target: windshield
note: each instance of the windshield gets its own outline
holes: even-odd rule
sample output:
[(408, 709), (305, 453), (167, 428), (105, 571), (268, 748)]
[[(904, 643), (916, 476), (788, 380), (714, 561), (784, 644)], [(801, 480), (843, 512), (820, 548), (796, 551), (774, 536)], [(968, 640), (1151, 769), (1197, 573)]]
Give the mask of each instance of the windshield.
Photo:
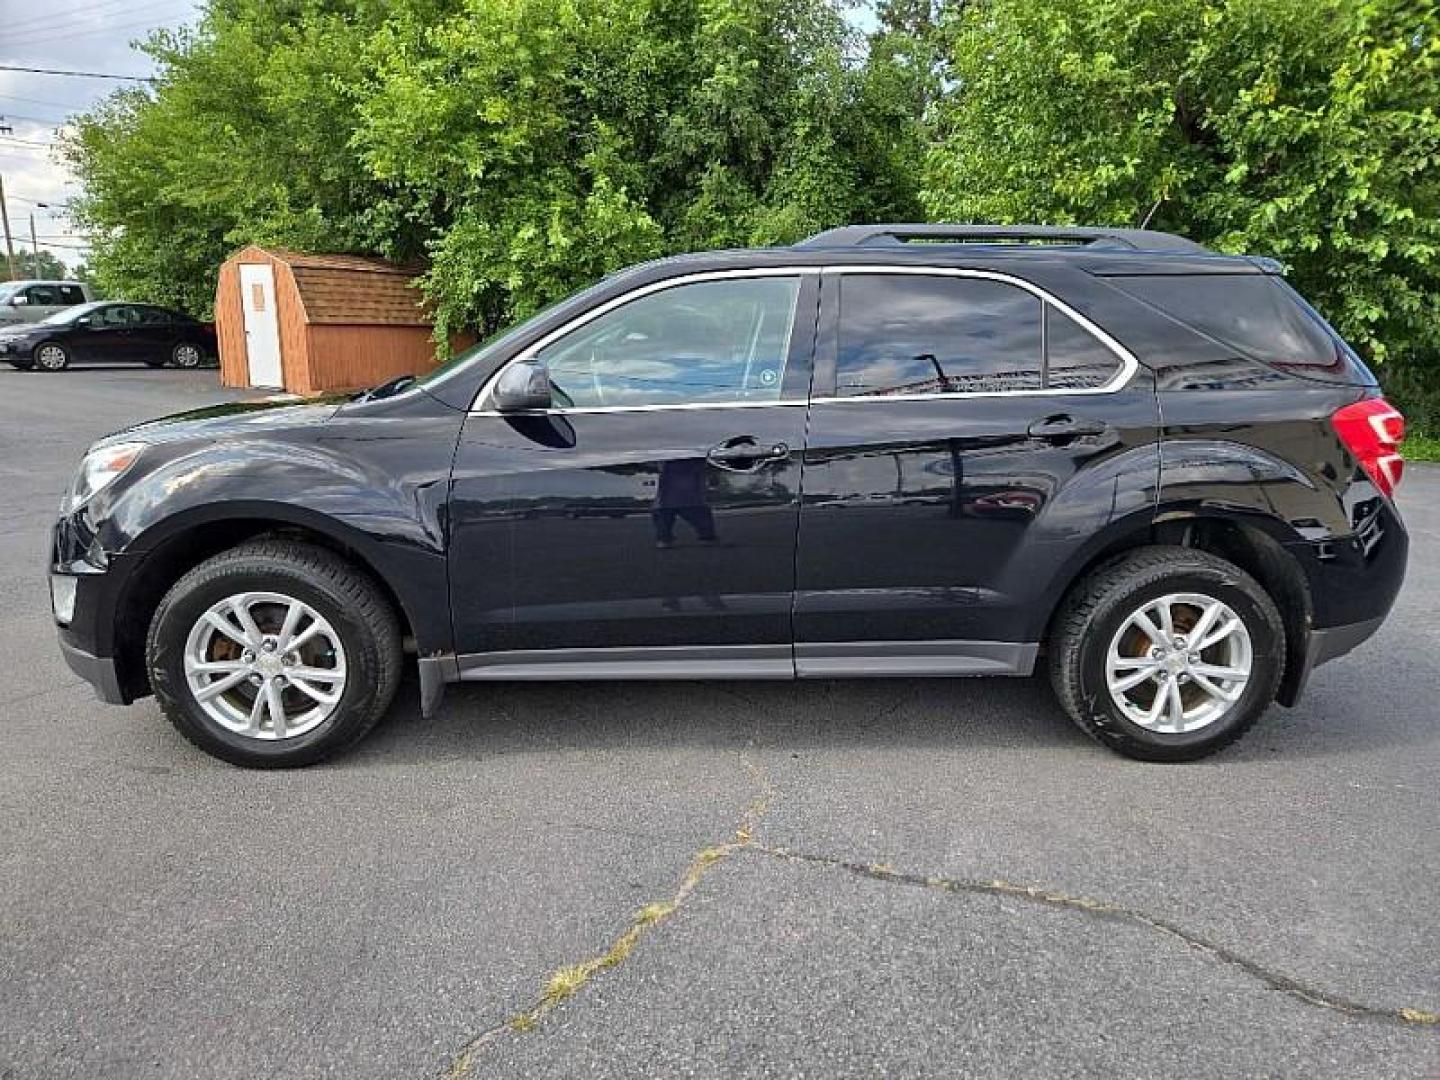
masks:
[(91, 313), (102, 305), (98, 301), (66, 308), (52, 314), (41, 321), (46, 324), (67, 324), (72, 323), (81, 316)]

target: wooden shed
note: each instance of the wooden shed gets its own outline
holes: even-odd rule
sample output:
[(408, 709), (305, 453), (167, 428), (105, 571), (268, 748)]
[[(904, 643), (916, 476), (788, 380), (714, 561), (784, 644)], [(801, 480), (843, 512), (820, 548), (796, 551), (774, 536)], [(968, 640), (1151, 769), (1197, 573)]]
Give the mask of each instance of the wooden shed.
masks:
[(215, 318), (222, 384), (232, 387), (276, 388), (303, 395), (367, 387), (402, 374), (422, 374), (437, 365), (431, 326), (415, 283), (416, 272), (373, 257), (306, 253), (248, 246), (222, 264), (217, 283)]

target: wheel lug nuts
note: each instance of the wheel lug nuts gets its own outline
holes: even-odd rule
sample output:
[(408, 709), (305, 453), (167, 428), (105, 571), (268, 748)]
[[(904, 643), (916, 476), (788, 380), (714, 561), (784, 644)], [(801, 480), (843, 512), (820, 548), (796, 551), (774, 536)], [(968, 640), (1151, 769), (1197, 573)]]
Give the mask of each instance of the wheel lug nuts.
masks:
[(1162, 659), (1165, 655), (1165, 650), (1157, 645), (1156, 647), (1152, 648), (1150, 654), (1153, 659)]

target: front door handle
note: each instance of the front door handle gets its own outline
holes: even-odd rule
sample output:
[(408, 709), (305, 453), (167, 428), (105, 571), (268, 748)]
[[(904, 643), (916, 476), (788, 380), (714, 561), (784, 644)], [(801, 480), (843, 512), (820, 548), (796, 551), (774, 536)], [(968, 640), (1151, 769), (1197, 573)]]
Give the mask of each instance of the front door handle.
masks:
[(1077, 418), (1067, 414), (1055, 414), (1032, 422), (1027, 429), (1027, 434), (1034, 438), (1053, 440), (1071, 439), (1084, 436), (1095, 436), (1103, 434), (1108, 430), (1108, 425), (1099, 420), (1088, 418)]
[(764, 446), (752, 436), (739, 436), (725, 441), (711, 448), (706, 455), (708, 461), (716, 467), (733, 471), (744, 471), (754, 468), (763, 462), (781, 460), (789, 456), (790, 451), (788, 445), (782, 441)]

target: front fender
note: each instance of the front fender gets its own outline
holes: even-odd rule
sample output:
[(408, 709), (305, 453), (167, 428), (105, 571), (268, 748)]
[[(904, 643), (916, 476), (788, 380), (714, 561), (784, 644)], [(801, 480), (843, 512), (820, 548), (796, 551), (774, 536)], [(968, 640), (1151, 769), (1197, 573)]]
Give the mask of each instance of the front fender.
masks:
[(204, 443), (164, 444), (146, 447), (143, 473), (126, 483), (124, 478), (102, 492), (82, 513), (99, 549), (135, 567), (153, 553), (192, 532), (234, 521), (237, 541), (253, 533), (258, 522), (313, 531), (350, 552), (385, 583), (396, 596), (423, 652), (449, 650), (452, 638), (447, 589), (445, 504), (449, 470), (459, 419), (448, 413), (431, 419), (406, 417), (403, 425), (372, 417), (326, 425), (324, 431), (276, 432)]

